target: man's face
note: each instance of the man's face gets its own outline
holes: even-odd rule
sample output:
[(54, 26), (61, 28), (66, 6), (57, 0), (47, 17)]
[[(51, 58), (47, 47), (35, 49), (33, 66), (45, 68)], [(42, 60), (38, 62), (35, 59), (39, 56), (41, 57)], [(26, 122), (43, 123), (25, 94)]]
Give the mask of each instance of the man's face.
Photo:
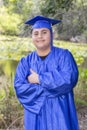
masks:
[(50, 36), (51, 38), (50, 30), (46, 28), (40, 28), (38, 29), (33, 29), (32, 34), (32, 39), (34, 44), (38, 50), (44, 50), (48, 48), (50, 48), (50, 43), (51, 39)]

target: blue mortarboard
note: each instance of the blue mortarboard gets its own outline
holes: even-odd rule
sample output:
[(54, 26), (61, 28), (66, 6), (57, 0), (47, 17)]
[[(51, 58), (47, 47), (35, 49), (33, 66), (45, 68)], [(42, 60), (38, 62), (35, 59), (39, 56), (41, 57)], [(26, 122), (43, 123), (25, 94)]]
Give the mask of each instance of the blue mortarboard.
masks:
[(50, 29), (52, 25), (53, 25), (57, 24), (61, 22), (61, 20), (57, 20), (45, 17), (41, 16), (37, 16), (31, 19), (26, 21), (25, 24), (26, 24), (32, 25), (33, 30), (34, 28), (38, 28), (45, 27)]

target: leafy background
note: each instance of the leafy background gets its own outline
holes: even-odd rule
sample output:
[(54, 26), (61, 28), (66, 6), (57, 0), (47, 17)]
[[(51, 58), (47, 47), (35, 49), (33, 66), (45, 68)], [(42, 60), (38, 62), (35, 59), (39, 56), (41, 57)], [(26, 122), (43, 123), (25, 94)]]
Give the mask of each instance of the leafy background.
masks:
[(54, 45), (60, 47), (69, 49), (72, 53), (77, 63), (79, 71), (79, 79), (77, 84), (74, 90), (75, 94), (75, 101), (77, 110), (82, 107), (87, 106), (87, 0), (36, 0), (0, 0), (0, 129), (13, 129), (22, 128), (23, 126), (23, 109), (19, 102), (18, 101), (14, 91), (13, 84), (15, 72), (16, 67), (20, 58), (26, 55), (35, 49), (35, 48), (32, 43), (31, 36), (31, 27), (29, 26), (24, 25), (24, 22), (29, 18), (31, 18), (36, 15), (42, 15), (53, 18), (62, 20), (62, 23), (54, 27), (53, 26), (54, 36)]

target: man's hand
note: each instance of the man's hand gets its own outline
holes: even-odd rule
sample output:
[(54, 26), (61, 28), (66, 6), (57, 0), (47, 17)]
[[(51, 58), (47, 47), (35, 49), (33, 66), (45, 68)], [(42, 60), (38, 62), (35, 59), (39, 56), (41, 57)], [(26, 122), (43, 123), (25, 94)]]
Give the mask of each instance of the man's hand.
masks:
[(30, 70), (31, 73), (28, 77), (28, 81), (31, 83), (38, 83), (39, 85), (39, 81), (38, 74), (31, 69)]

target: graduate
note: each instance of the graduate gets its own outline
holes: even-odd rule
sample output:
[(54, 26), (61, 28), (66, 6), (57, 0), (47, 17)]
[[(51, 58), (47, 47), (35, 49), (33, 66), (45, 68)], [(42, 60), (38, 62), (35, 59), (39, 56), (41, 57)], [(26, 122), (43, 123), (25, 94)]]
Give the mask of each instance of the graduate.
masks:
[(24, 109), (24, 129), (27, 130), (79, 130), (78, 123), (78, 121), (76, 111), (74, 100), (73, 88), (75, 87), (78, 80), (78, 69), (75, 61), (71, 53), (71, 52), (66, 49), (55, 47), (53, 44), (53, 35), (52, 26), (61, 22), (62, 21), (48, 18), (41, 16), (37, 16), (27, 21), (24, 23), (32, 26), (32, 40), (36, 48), (36, 50), (30, 53), (26, 56), (22, 58), (21, 59), (17, 67), (14, 81), (14, 85), (16, 93), (17, 96)]

